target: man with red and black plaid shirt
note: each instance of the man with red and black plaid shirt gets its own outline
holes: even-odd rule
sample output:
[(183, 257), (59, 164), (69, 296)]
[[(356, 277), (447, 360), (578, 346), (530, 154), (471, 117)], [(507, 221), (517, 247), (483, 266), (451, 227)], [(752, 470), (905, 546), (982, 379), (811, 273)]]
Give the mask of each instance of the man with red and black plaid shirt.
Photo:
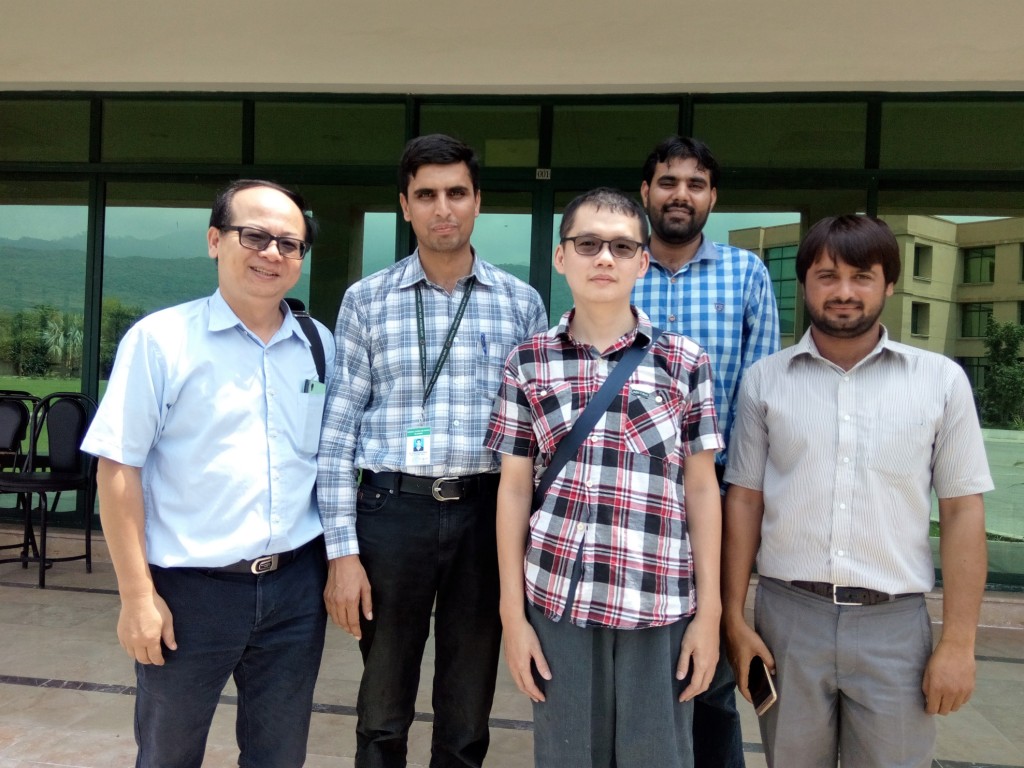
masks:
[(647, 317), (629, 304), (633, 284), (648, 267), (646, 217), (637, 203), (616, 190), (598, 189), (576, 198), (565, 210), (553, 264), (569, 283), (575, 305), (554, 328), (517, 347), (509, 358), (485, 445), (503, 454), (497, 522), (502, 618), (508, 664), (516, 685), (533, 700), (536, 765), (604, 765), (685, 768), (692, 766), (692, 698), (708, 687), (718, 658), (719, 616), (720, 495), (714, 469), (714, 453), (724, 445), (717, 426), (709, 359), (699, 344), (681, 335), (661, 334), (583, 443), (555, 479), (538, 510), (531, 507), (535, 481), (590, 400), (631, 345), (648, 345), (653, 331)]

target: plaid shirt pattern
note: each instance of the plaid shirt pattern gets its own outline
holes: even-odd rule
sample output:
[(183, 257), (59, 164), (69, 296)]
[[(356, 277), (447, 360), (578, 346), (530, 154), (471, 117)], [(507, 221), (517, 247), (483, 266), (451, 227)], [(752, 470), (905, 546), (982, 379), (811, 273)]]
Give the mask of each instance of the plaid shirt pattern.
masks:
[[(627, 629), (666, 625), (693, 613), (696, 608), (682, 474), (685, 457), (704, 450), (718, 450), (722, 445), (715, 416), (709, 358), (692, 339), (664, 332), (629, 379), (623, 390), (552, 484), (540, 509), (531, 514), (525, 564), (527, 598), (554, 621), (565, 613), (573, 566), (579, 557), (583, 568), (569, 619), (576, 625)], [(547, 468), (559, 441), (563, 439), (638, 333), (649, 340), (652, 328), (646, 316), (638, 312), (638, 327), (601, 356), (592, 346), (577, 343), (568, 335), (569, 311), (558, 326), (517, 347), (509, 359), (486, 439), (486, 445), (502, 453), (536, 458), (536, 478)]]
[[(646, 275), (637, 281), (633, 294), (633, 303), (649, 315), (654, 325), (660, 328), (689, 336), (704, 347), (711, 361), (714, 383), (716, 412), (727, 447), (730, 440), (741, 378), (754, 362), (778, 350), (780, 346), (778, 311), (767, 268), (755, 253), (704, 239), (694, 258), (673, 274), (653, 259)], [(723, 467), (728, 461), (724, 449), (715, 459)]]
[[(451, 296), (428, 281), (416, 253), (352, 285), (343, 297), (335, 332), (337, 348), (334, 372), (327, 394), (318, 461), (317, 491), (329, 558), (358, 553), (355, 521), (357, 470), (398, 471), (429, 477), (467, 475), (498, 471), (498, 456), (483, 447), (484, 434), (507, 356), (515, 345), (546, 327), (546, 312), (537, 290), (507, 273), (474, 257), (475, 285), (449, 355), (425, 408), (417, 332), (415, 286), (419, 283), (424, 306), (428, 378), (465, 292), (468, 278), (462, 278)], [(431, 427), (431, 466), (406, 466), (406, 431), (419, 426)]]

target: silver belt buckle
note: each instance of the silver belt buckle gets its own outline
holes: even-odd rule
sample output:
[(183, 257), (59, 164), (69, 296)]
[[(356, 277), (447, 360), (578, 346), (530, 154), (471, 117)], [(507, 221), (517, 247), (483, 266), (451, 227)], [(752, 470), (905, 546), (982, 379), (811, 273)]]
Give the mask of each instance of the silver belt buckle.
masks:
[(860, 606), (864, 603), (856, 602), (843, 602), (838, 600), (837, 590), (847, 588), (847, 585), (835, 585), (834, 583), (832, 592), (833, 602), (835, 605), (856, 606)]
[(258, 575), (275, 571), (278, 567), (279, 558), (278, 554), (274, 554), (255, 559), (252, 563), (250, 569), (252, 573)]
[(461, 497), (456, 495), (448, 497), (441, 494), (441, 484), (450, 481), (457, 481), (459, 477), (443, 477), (437, 479), (432, 483), (431, 490), (432, 495), (435, 500), (443, 502), (448, 501), (455, 501), (460, 499)]

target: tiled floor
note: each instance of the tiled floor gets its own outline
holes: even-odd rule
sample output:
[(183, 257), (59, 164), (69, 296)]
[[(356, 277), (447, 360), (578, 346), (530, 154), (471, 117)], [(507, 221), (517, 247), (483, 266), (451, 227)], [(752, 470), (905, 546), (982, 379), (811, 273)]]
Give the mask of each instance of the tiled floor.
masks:
[[(31, 766), (73, 766), (107, 768), (132, 765), (134, 753), (132, 732), (133, 668), (114, 638), (119, 605), (111, 566), (100, 561), (87, 576), (81, 563), (57, 564), (48, 574), (46, 591), (35, 588), (35, 570), (23, 571), (16, 563), (0, 566), (0, 768), (27, 768)], [(980, 634), (978, 689), (971, 703), (959, 713), (940, 720), (936, 765), (944, 768), (974, 766), (1024, 766), (1024, 630), (986, 627)], [(361, 665), (355, 642), (337, 628), (331, 627), (316, 693), (307, 765), (313, 768), (351, 766), (354, 749), (354, 705)], [(493, 713), (492, 744), (487, 765), (496, 768), (524, 768), (533, 764), (529, 701), (516, 692), (502, 666)], [(218, 711), (204, 765), (214, 768), (236, 766), (233, 730), (234, 707), (228, 690)], [(410, 765), (427, 765), (429, 758), (429, 690), (424, 686), (416, 707), (423, 714), (413, 726), (410, 750)], [(754, 714), (748, 703), (740, 701), (748, 767), (765, 767)]]

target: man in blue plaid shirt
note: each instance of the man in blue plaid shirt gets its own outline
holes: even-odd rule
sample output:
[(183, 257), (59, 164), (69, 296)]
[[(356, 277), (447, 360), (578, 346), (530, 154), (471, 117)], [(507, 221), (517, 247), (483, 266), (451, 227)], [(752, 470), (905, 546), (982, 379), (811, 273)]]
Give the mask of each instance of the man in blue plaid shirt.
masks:
[[(671, 136), (653, 149), (644, 166), (641, 196), (650, 221), (650, 270), (636, 282), (632, 303), (645, 312), (656, 327), (692, 337), (706, 349), (713, 370), (715, 406), (726, 448), (715, 457), (720, 481), (724, 471), (741, 377), (755, 361), (779, 350), (779, 326), (777, 308), (768, 272), (762, 260), (751, 252), (708, 240), (701, 233), (717, 200), (718, 163), (706, 145), (692, 138)], [(696, 768), (741, 768), (745, 765), (732, 671), (722, 657), (710, 688), (694, 701), (694, 754)]]

